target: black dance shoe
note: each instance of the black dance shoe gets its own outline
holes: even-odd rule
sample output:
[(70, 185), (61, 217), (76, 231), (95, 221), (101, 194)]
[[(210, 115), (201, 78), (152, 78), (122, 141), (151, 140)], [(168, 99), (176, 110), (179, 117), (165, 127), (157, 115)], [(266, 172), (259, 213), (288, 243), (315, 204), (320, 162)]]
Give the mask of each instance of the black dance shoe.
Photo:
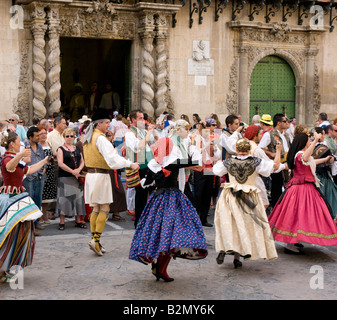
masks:
[(233, 261), (234, 267), (235, 269), (239, 267), (242, 267), (242, 262), (237, 259), (233, 259), (235, 260)]
[(284, 248), (284, 253), (288, 254), (297, 255), (304, 255), (304, 252), (302, 251), (296, 252), (286, 248)]
[(157, 281), (159, 281), (161, 279), (165, 281), (165, 282), (169, 282), (174, 281), (174, 278), (167, 277), (162, 274), (158, 272), (156, 274)]
[(157, 277), (156, 274), (157, 276), (158, 268), (158, 264), (156, 263), (152, 263), (152, 268), (151, 266), (152, 274), (156, 277)]
[(218, 264), (222, 264), (224, 261), (225, 256), (225, 252), (220, 252), (217, 257), (216, 259), (217, 263)]
[(207, 222), (203, 223), (202, 222), (202, 226), (211, 227), (213, 227), (213, 225)]

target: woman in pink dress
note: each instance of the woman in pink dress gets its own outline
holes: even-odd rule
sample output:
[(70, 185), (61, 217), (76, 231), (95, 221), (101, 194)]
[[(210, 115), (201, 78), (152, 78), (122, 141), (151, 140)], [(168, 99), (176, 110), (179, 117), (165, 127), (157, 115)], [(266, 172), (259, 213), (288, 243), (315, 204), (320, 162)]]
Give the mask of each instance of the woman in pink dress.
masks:
[(293, 173), (293, 177), (288, 183), (284, 192), (275, 206), (269, 217), (270, 225), (273, 233), (274, 239), (287, 244), (285, 248), (285, 253), (302, 254), (300, 249), (304, 246), (298, 242), (305, 242), (325, 246), (337, 245), (337, 228), (332, 216), (332, 212), (330, 207), (319, 190), (319, 181), (315, 174), (316, 164), (330, 161), (330, 157), (314, 160), (312, 156), (313, 151), (316, 144), (322, 138), (321, 134), (315, 134), (315, 139), (311, 144), (309, 137), (306, 133), (299, 133), (295, 136), (288, 153), (287, 163)]

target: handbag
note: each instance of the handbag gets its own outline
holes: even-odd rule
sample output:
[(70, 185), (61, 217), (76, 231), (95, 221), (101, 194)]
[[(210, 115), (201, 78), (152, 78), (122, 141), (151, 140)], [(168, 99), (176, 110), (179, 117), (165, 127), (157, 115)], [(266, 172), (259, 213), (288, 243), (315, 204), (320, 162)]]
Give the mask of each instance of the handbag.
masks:
[(78, 182), (82, 185), (86, 184), (85, 183), (85, 175), (81, 174), (78, 178)]
[(125, 172), (126, 180), (126, 184), (127, 188), (134, 188), (140, 185), (140, 181), (139, 170), (127, 169), (126, 167)]

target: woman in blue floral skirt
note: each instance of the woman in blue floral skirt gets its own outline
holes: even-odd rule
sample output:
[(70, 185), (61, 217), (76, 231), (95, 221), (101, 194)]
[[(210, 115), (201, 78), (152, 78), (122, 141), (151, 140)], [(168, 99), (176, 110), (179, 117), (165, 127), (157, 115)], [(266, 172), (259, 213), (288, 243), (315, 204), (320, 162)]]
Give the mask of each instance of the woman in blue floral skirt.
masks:
[(181, 152), (171, 139), (166, 137), (159, 139), (153, 147), (154, 158), (148, 164), (149, 172), (143, 185), (147, 186), (154, 183), (156, 188), (149, 198), (146, 206), (141, 216), (134, 235), (129, 255), (130, 259), (146, 264), (152, 263), (152, 272), (157, 280), (162, 279), (167, 282), (175, 280), (169, 277), (166, 270), (171, 258), (180, 258), (194, 260), (205, 258), (208, 254), (205, 236), (203, 230), (200, 219), (195, 209), (187, 197), (179, 190), (178, 183), (178, 173), (180, 168), (186, 168), (198, 165), (190, 159), (182, 159)]

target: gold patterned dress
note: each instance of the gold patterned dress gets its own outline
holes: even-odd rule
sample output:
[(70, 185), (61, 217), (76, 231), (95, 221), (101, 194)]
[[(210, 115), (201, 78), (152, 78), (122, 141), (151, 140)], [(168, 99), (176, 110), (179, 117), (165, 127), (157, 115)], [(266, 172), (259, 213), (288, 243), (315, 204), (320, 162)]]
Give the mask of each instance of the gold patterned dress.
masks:
[(216, 208), (214, 221), (216, 234), (215, 243), (216, 252), (224, 252), (227, 254), (232, 254), (236, 253), (248, 260), (264, 259), (269, 260), (277, 258), (277, 254), (273, 237), (270, 228), (262, 199), (260, 195), (260, 191), (255, 185), (255, 181), (259, 174), (268, 177), (273, 171), (273, 162), (250, 156), (245, 157), (233, 157), (216, 163), (213, 168), (214, 175), (222, 176), (228, 172), (230, 182), (222, 185), (223, 189), (219, 197)]

